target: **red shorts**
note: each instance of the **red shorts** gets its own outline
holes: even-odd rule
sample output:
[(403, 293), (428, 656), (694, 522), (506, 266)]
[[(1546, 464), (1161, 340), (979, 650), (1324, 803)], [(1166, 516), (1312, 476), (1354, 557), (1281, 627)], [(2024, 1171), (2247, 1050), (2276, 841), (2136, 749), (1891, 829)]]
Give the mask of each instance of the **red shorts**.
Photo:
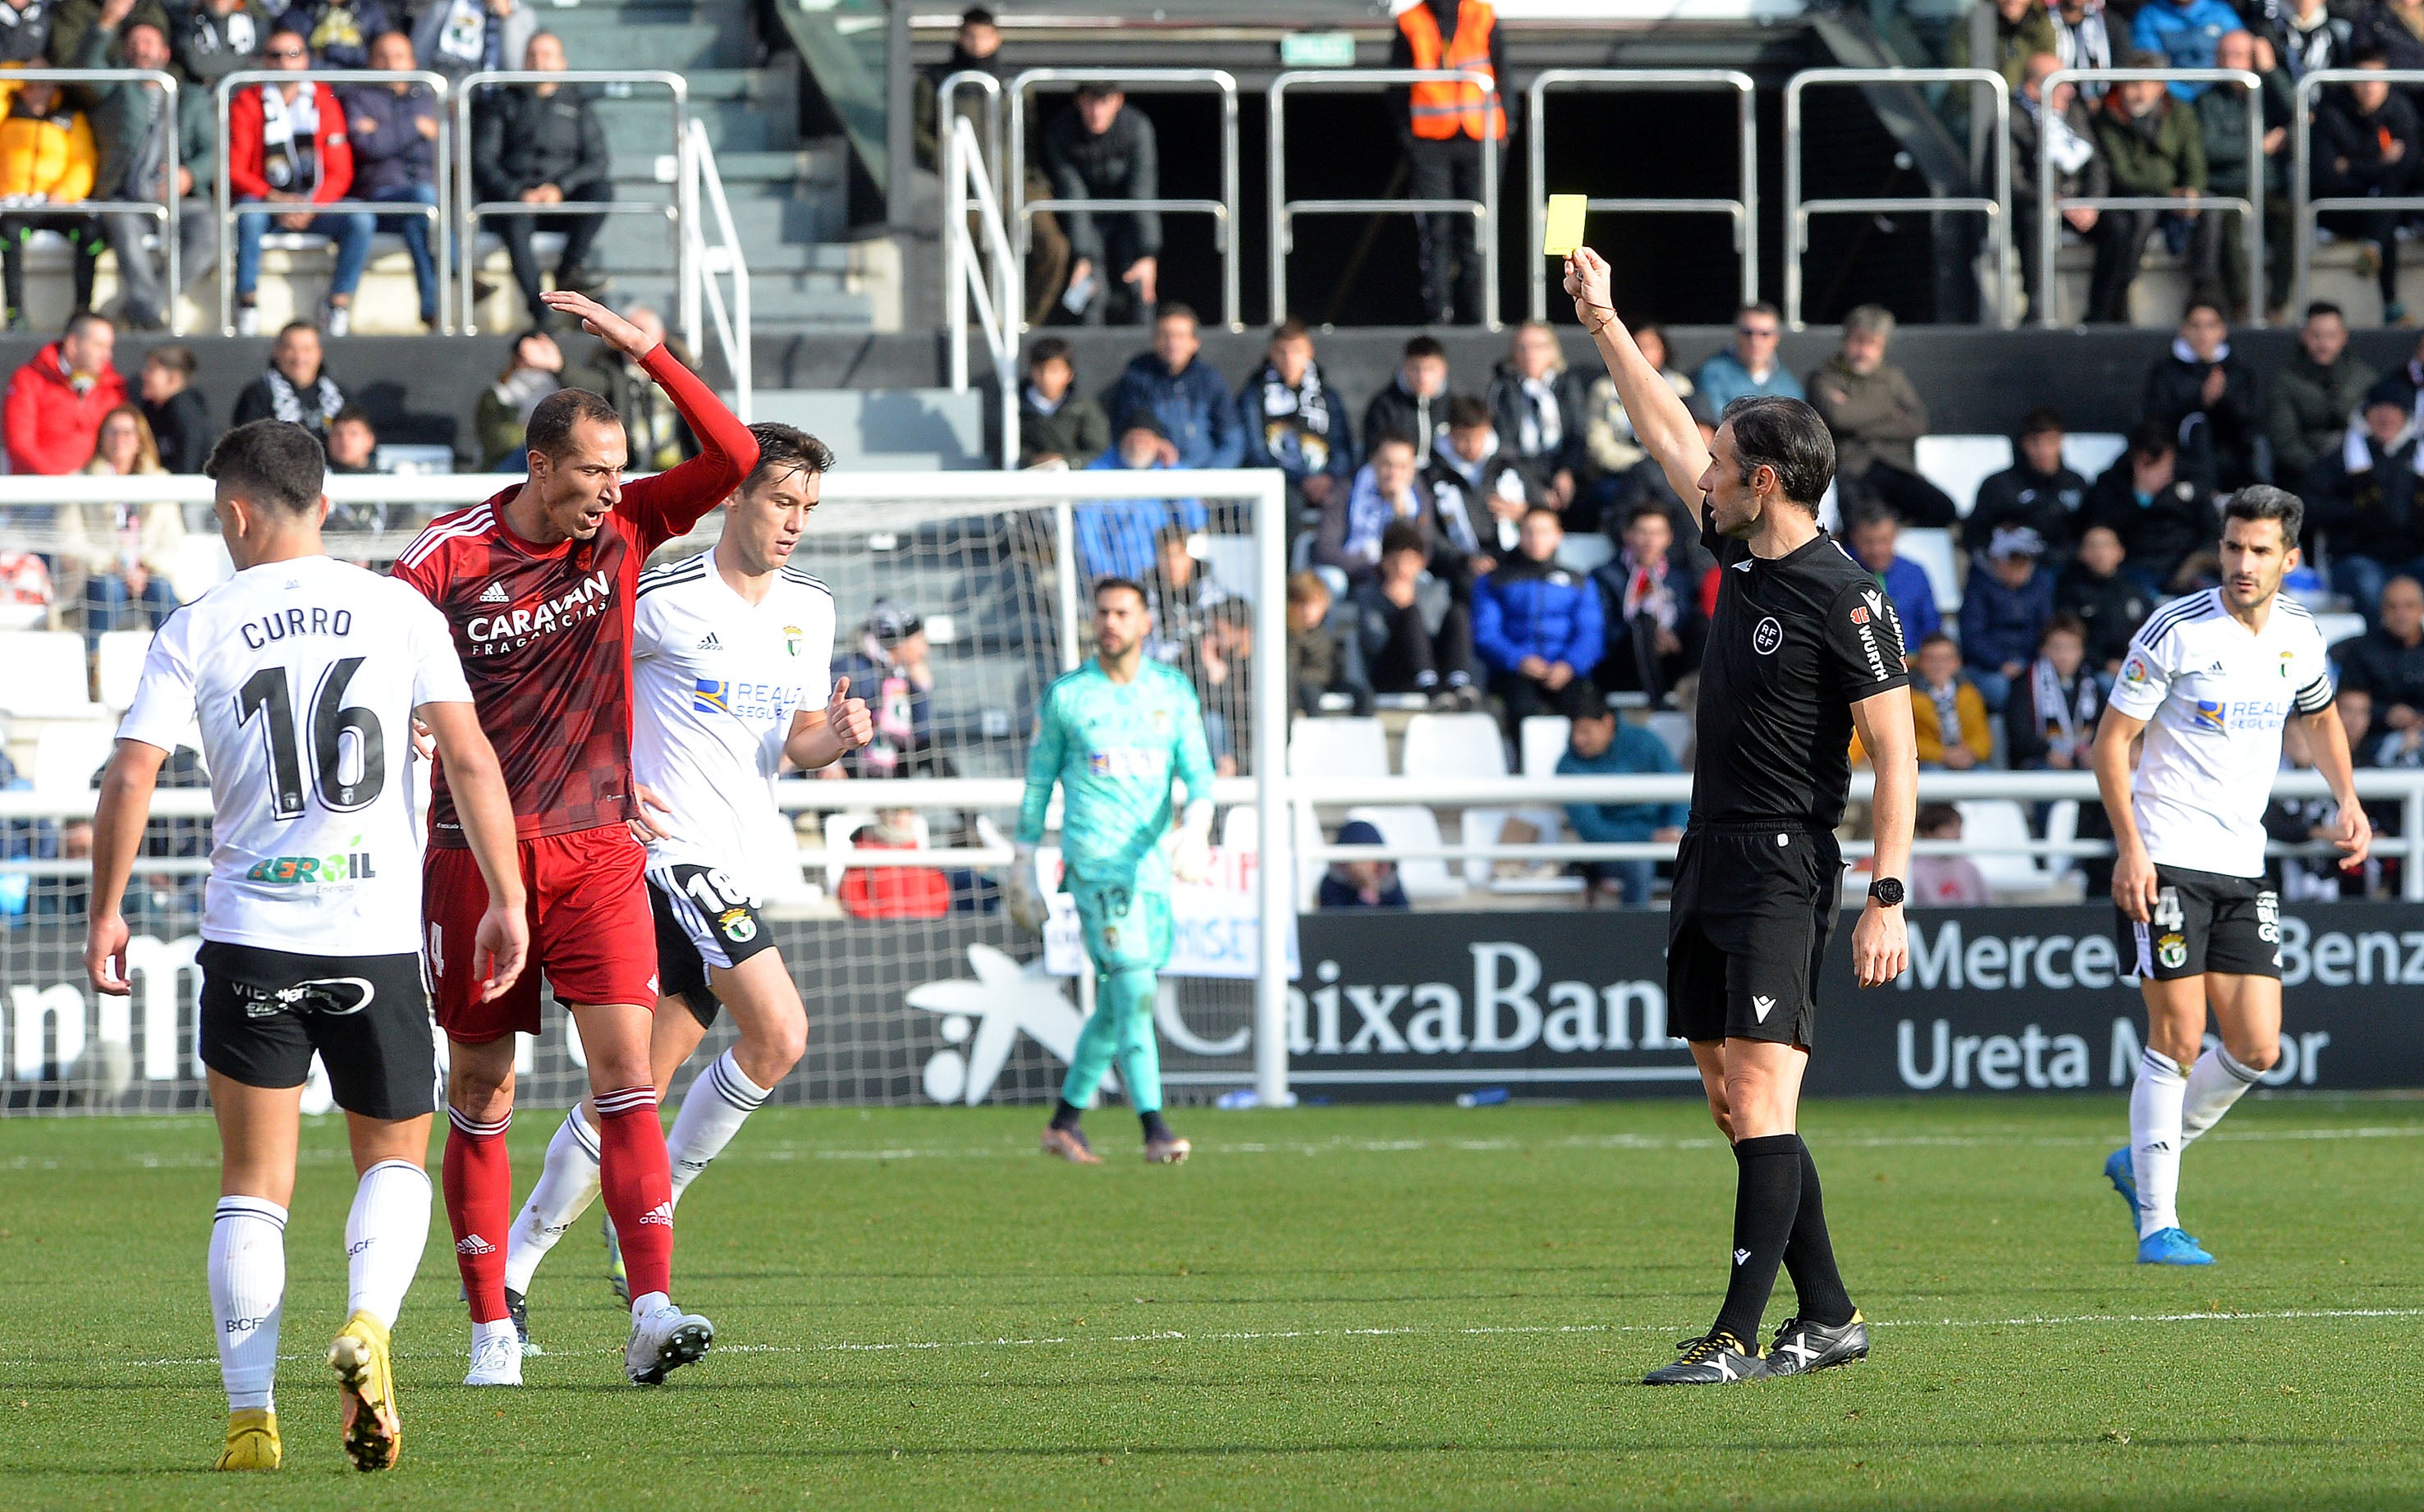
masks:
[(512, 986), (499, 997), (482, 1002), (474, 940), (489, 897), (473, 855), (468, 849), (430, 848), (424, 863), (423, 932), (437, 1022), (454, 1041), (484, 1044), (514, 1032), (539, 1033), (542, 971), (559, 1002), (591, 1005), (631, 1004), (653, 1009), (659, 995), (654, 927), (645, 883), (646, 850), (621, 824), (521, 841), (516, 847), (528, 900), (530, 960)]

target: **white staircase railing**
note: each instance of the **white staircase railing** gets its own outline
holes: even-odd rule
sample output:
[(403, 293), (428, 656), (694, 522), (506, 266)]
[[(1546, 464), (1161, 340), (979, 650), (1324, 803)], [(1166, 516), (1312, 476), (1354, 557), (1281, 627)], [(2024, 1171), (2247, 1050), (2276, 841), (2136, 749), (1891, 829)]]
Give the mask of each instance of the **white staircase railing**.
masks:
[(1020, 454), (1018, 365), (1023, 291), (1002, 213), (975, 129), (965, 116), (946, 115), (944, 247), (947, 345), (952, 391), (965, 393), (969, 389), (968, 314), (971, 298), (986, 347), (993, 357), (999, 400), (1002, 468), (1015, 469)]
[[(745, 251), (734, 221), (704, 121), (691, 117), (685, 140), (683, 233), (691, 247), (681, 302), (686, 342), (699, 359), (707, 356), (701, 338), (711, 328), (725, 358), (735, 387), (734, 413), (745, 423), (754, 420), (751, 285)], [(733, 291), (728, 307), (717, 275), (730, 275)], [(711, 324), (703, 330), (700, 317), (702, 303)], [(714, 241), (708, 240), (708, 214), (712, 215)]]

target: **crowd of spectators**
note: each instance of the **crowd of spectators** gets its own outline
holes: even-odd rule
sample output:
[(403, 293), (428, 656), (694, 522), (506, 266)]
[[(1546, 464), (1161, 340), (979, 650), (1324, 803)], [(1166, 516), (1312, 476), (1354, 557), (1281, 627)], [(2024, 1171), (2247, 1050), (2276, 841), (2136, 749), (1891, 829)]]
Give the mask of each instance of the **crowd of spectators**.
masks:
[[(2038, 290), (2040, 208), (2035, 188), (2041, 166), (2049, 165), (2058, 198), (2145, 197), (2175, 201), (2176, 209), (2065, 209), (2062, 236), (2094, 245), (2086, 320), (2123, 323), (2144, 250), (2157, 235), (2186, 265), (2193, 291), (2236, 316), (2259, 309), (2282, 316), (2289, 292), (2292, 123), (2298, 82), (2319, 70), (2394, 71), (2424, 68), (2424, 9), (2392, 0), (1986, 0), (1995, 13), (1996, 66), (2011, 87), (2015, 229), (2028, 295)], [(2318, 93), (2307, 188), (2315, 198), (2393, 199), (2424, 192), (2424, 88), (2383, 80), (2324, 85)], [(2396, 281), (2402, 245), (2422, 217), (2412, 210), (2351, 208), (2321, 213), (2323, 232), (2358, 243), (2361, 268), (2377, 280), (2388, 324), (2405, 318)], [(2253, 73), (2257, 86), (2150, 81), (2046, 82), (2057, 69), (2216, 69)], [(2236, 214), (2199, 204), (2212, 198), (2243, 199), (2261, 183), (2268, 268), (2248, 268)]]
[[(1497, 712), (1511, 748), (1527, 716), (1554, 712), (1575, 722), (1571, 762), (1640, 759), (1636, 725), (1601, 726), (1608, 707), (1689, 708), (1716, 591), (1697, 517), (1645, 454), (1610, 386), (1570, 370), (1549, 327), (1519, 326), (1491, 373), (1463, 379), (1435, 338), (1410, 339), (1390, 379), (1360, 410), (1325, 377), (1313, 331), (1293, 320), (1273, 330), (1262, 360), (1233, 388), (1204, 358), (1192, 311), (1162, 304), (1147, 352), (1089, 385), (1061, 340), (1033, 342), (1021, 402), (1027, 467), (1147, 469), (1171, 474), (1158, 498), (1077, 505), (1079, 571), (1137, 577), (1156, 586), (1164, 649), (1213, 696), (1251, 621), (1191, 551), (1209, 517), (1184, 479), (1189, 470), (1244, 465), (1283, 471), (1294, 524), (1285, 666), (1294, 713), (1366, 712), (1378, 706)], [(2307, 502), (2306, 558), (2288, 590), (2316, 608), (2353, 609), (2368, 629), (2334, 648), (2345, 683), (2376, 708), (2359, 761), (2424, 763), (2424, 345), (2401, 370), (2380, 375), (2350, 353), (2345, 316), (2328, 303), (2305, 310), (2294, 352), (2266, 372), (2235, 346), (2221, 302), (2197, 298), (2144, 378), (2141, 417), (2117, 457), (2092, 477), (2066, 464), (2064, 417), (2043, 404), (2014, 416), (2011, 466), (1982, 480), (1965, 508), (1918, 467), (1929, 415), (1921, 390), (1890, 359), (1893, 317), (1872, 306), (1849, 313), (1838, 353), (1797, 377), (1778, 360), (1778, 313), (1761, 304), (1738, 311), (1731, 342), (1688, 374), (1669, 368), (1663, 331), (1645, 324), (1642, 348), (1709, 433), (1720, 401), (1747, 394), (1804, 395), (1830, 424), (1840, 462), (1827, 520), (1895, 607), (1914, 667), (1913, 701), (1924, 765), (2079, 771), (2132, 634), (2162, 600), (2215, 581), (2221, 497), (2256, 481), (2289, 487)], [(1940, 533), (1965, 565), (1956, 614), (1938, 611), (1939, 584), (1902, 546), (1910, 529)], [(1667, 827), (1653, 814), (1615, 816), (1575, 816), (1577, 833), (1648, 839)], [(1591, 885), (1630, 899), (1643, 879), (1625, 867), (1598, 867)]]
[[(264, 239), (274, 232), (322, 237), (333, 247), (333, 271), (313, 324), (331, 336), (349, 333), (356, 295), (376, 231), (398, 234), (414, 268), (421, 323), (434, 329), (440, 320), (429, 208), (438, 202), (439, 102), (423, 85), (321, 79), (249, 86), (231, 97), (225, 143), (218, 140), (215, 85), (237, 70), (436, 72), (456, 81), (474, 72), (515, 69), (559, 72), (570, 66), (561, 39), (540, 28), (529, 0), (427, 0), (392, 9), (379, 0), (304, 0), (279, 10), (252, 0), (0, 0), (0, 265), (8, 329), (26, 329), (24, 272), (25, 241), (38, 231), (56, 231), (70, 246), (75, 310), (90, 308), (99, 255), (114, 252), (121, 297), (109, 312), (130, 330), (165, 330), (176, 291), (167, 289), (157, 218), (138, 211), (88, 211), (87, 204), (181, 201), (181, 277), (189, 284), (213, 270), (217, 239), (209, 186), (223, 162), (240, 214), (234, 235), (238, 330), (257, 335)], [(503, 242), (526, 309), (544, 325), (536, 231), (563, 235), (554, 285), (595, 294), (605, 286), (588, 256), (605, 215), (579, 208), (614, 198), (604, 130), (582, 88), (540, 83), (485, 91), (474, 108), (470, 193), (480, 201), (525, 205), (483, 219)], [(167, 71), (183, 85), (173, 115), (161, 90), (133, 79), (68, 84), (8, 79), (9, 66)], [(410, 206), (392, 212), (324, 208), (343, 204)]]
[[(321, 330), (310, 322), (293, 321), (277, 333), (262, 370), (215, 404), (196, 387), (198, 358), (183, 343), (152, 344), (130, 378), (119, 369), (119, 326), (109, 316), (85, 309), (8, 378), (0, 405), (0, 436), (9, 473), (37, 475), (199, 473), (222, 429), (265, 418), (302, 424), (321, 438), (335, 475), (384, 471), (376, 425), (329, 364)], [(8, 521), (47, 536), (32, 549), (0, 549), (0, 629), (33, 629), (55, 623), (82, 631), (92, 645), (112, 629), (154, 628), (179, 601), (171, 584), (188, 533), (213, 529), (207, 509), (155, 502), (16, 507)], [(544, 395), (568, 383), (604, 393), (626, 419), (633, 468), (661, 471), (695, 454), (698, 445), (650, 380), (600, 342), (532, 327), (511, 340), (507, 368), (478, 400), (473, 427), (474, 457), (482, 470), (519, 470), (528, 415)], [(332, 529), (400, 537), (426, 521), (427, 510), (413, 506), (348, 502), (332, 510)], [(665, 340), (662, 317), (636, 302), (626, 307), (626, 317)]]

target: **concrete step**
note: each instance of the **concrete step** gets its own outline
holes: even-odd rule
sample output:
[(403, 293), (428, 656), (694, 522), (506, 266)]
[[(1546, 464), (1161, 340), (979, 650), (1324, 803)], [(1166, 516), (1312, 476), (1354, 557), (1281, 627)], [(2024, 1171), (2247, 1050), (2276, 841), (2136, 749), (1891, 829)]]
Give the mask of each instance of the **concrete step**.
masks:
[(654, 69), (682, 71), (693, 69), (745, 67), (749, 63), (746, 29), (694, 18), (688, 8), (600, 8), (579, 7), (552, 11), (546, 25), (562, 36), (570, 66), (577, 70)]
[(744, 191), (743, 185), (848, 185), (848, 149), (837, 139), (828, 139), (788, 150), (726, 151), (719, 144), (716, 151), (717, 168), (729, 195)]
[[(822, 282), (779, 287), (774, 280), (752, 280), (753, 329), (760, 335), (808, 330), (850, 329), (862, 332), (878, 327), (881, 308), (872, 294)], [(672, 279), (617, 276), (615, 296), (638, 298), (668, 310), (677, 306)]]
[[(704, 122), (719, 157), (727, 151), (749, 151), (792, 149), (797, 141), (797, 113), (780, 113), (751, 99), (703, 99), (694, 96), (689, 103), (689, 116)], [(599, 101), (598, 114), (611, 150), (618, 155), (651, 155), (670, 151), (672, 125), (669, 109), (662, 98)]]

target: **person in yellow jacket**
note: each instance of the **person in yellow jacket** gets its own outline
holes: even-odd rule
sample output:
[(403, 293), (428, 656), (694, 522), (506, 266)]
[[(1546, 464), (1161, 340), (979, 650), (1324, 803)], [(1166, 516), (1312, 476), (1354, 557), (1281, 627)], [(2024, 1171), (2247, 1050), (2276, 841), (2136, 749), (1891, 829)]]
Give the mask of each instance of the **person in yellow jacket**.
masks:
[[(1409, 165), (1409, 197), (1417, 199), (1482, 199), (1482, 151), (1502, 151), (1507, 135), (1504, 95), (1465, 81), (1427, 81), (1390, 92), (1400, 112), (1399, 124)], [(1456, 70), (1490, 75), (1498, 90), (1506, 88), (1505, 52), (1493, 8), (1484, 0), (1411, 0), (1398, 11), (1389, 67), (1393, 69)], [(1478, 323), (1482, 316), (1484, 266), (1476, 241), (1475, 216), (1456, 211), (1416, 215), (1423, 321)], [(1497, 235), (1494, 225), (1482, 234)]]
[(78, 205), (92, 195), (99, 152), (88, 117), (73, 105), (55, 83), (29, 81), (6, 87), (6, 115), (0, 115), (0, 290), (4, 290), (8, 331), (28, 329), (24, 310), (24, 253), (27, 239), (39, 229), (57, 230), (67, 237), (73, 253), (74, 310), (90, 307), (96, 261), (105, 242), (96, 216), (48, 207)]
[[(1966, 771), (1990, 764), (1994, 756), (1994, 737), (1984, 699), (1977, 688), (1962, 675), (1959, 645), (1950, 636), (1938, 631), (1922, 639), (1915, 654), (1910, 693), (1913, 705), (1913, 726), (1921, 769)], [(1865, 763), (1866, 754), (1856, 735), (1849, 753), (1855, 766)]]

